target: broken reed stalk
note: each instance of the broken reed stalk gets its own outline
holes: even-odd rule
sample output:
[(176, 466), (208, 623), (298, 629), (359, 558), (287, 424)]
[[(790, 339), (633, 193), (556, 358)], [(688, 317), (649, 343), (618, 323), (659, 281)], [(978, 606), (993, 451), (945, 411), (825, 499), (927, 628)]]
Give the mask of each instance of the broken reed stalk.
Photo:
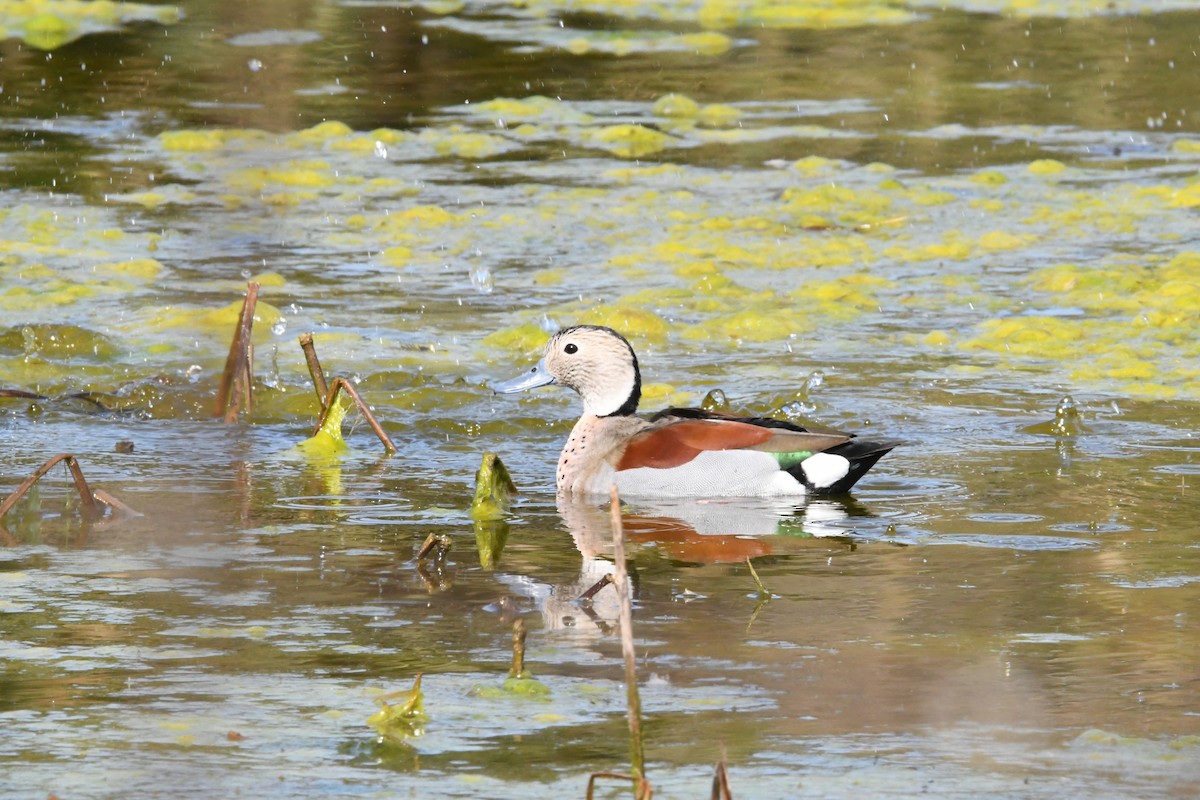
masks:
[(0, 520), (4, 517), (21, 498), (45, 475), (59, 463), (65, 463), (70, 471), (82, 504), (84, 518), (89, 521), (97, 519), (104, 515), (103, 507), (107, 506), (125, 513), (138, 514), (134, 510), (105, 492), (98, 490), (94, 492), (88, 484), (76, 457), (71, 454), (64, 453), (51, 458), (36, 470), (11, 493), (0, 505)]
[(732, 800), (732, 794), (730, 789), (726, 763), (723, 756), (717, 763), (713, 779), (711, 790), (711, 800)]
[(342, 390), (349, 394), (375, 434), (379, 438), (385, 449), (391, 455), (397, 452), (397, 448), (372, 413), (354, 387), (347, 379), (338, 377), (334, 379), (328, 391), (327, 398), (314, 430), (320, 430), (337, 399), (338, 392)]
[(612, 574), (606, 574), (591, 587), (583, 592), (578, 599), (579, 602), (583, 602), (590, 603), (596, 594), (604, 588), (614, 582)]
[(746, 557), (746, 562), (757, 589), (758, 595), (761, 598), (770, 598), (771, 594), (765, 587), (753, 565), (750, 557)]
[(312, 332), (302, 334), (299, 338), (299, 342), (304, 354), (311, 379), (319, 401), (324, 409), (329, 390), (324, 373), (316, 353)]
[(513, 656), (512, 665), (510, 669), (510, 677), (520, 679), (524, 673), (524, 665), (525, 645), (527, 634), (523, 619), (518, 618), (513, 624), (512, 642), (513, 646)]
[(252, 411), (253, 346), (251, 336), (254, 316), (260, 284), (251, 280), (247, 285), (246, 294), (231, 344), (230, 349), (214, 403), (213, 417), (221, 416), (226, 423), (235, 422), (244, 403), (247, 412)]
[(613, 485), (610, 490), (610, 513), (613, 537), (614, 570), (613, 583), (618, 594), (620, 635), (624, 662), (631, 749), (631, 767), (635, 798), (643, 800), (651, 796), (652, 790), (645, 776), (644, 754), (640, 700), (637, 683), (635, 654), (633, 641), (631, 595), (626, 564), (624, 534), (617, 486)]

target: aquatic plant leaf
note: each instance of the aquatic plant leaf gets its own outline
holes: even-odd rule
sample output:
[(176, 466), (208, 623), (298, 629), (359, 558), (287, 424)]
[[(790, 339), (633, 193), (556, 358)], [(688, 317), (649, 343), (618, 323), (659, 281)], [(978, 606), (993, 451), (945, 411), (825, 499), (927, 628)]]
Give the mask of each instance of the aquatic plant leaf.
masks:
[(481, 566), (486, 569), (491, 569), (495, 567), (499, 560), (509, 533), (509, 524), (502, 519), (476, 519), (474, 525), (477, 548)]
[(323, 458), (340, 455), (350, 451), (343, 438), (341, 426), (349, 407), (337, 401), (330, 409), (320, 429), (311, 437), (296, 445), (294, 450), (312, 458)]
[(495, 453), (487, 452), (483, 456), (481, 465), (476, 474), (476, 489), (469, 513), (472, 518), (478, 520), (498, 520), (508, 513), (511, 503), (511, 495), (516, 492), (516, 488), (504, 464)]
[(381, 709), (368, 718), (367, 722), (382, 738), (397, 742), (402, 742), (423, 735), (424, 725), (428, 720), (423, 707), (424, 697), (420, 687), (423, 675), (417, 674), (412, 688), (376, 697)]

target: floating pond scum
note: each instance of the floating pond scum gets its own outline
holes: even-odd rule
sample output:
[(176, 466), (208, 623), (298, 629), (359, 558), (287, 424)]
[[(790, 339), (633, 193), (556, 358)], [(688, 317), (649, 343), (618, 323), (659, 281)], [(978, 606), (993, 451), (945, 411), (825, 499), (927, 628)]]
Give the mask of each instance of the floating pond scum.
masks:
[[(657, 797), (1189, 799), (1200, 781), (1197, 489), (1200, 418), (1200, 63), (1195, 2), (962, 0), (381, 2), (186, 4), (0, 0), (0, 502), (67, 452), (88, 486), (54, 465), (0, 519), (0, 798), (226, 798), (587, 796), (590, 775), (632, 768), (628, 685), (638, 688), (643, 774)], [(904, 440), (846, 496), (779, 502), (741, 498), (627, 500), (619, 515), (626, 555), (615, 559), (609, 498), (567, 503), (554, 494), (555, 460), (578, 407), (564, 392), (495, 399), (489, 385), (528, 366), (554, 330), (591, 322), (628, 335), (641, 363), (644, 407), (695, 406)], [(522, 665), (539, 689), (511, 692), (514, 629), (524, 632)], [(626, 683), (621, 601), (628, 600), (637, 681)], [(593, 782), (594, 797), (631, 797), (629, 776)], [(629, 572), (626, 593), (611, 583), (619, 560)]]

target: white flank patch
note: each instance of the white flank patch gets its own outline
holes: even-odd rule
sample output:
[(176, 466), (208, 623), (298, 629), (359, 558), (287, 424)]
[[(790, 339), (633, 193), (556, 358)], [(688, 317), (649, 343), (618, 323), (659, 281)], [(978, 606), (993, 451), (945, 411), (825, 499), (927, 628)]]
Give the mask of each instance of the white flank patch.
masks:
[(826, 453), (817, 453), (801, 462), (802, 469), (805, 475), (814, 488), (824, 489), (830, 487), (848, 474), (850, 466), (849, 460), (842, 456)]
[(677, 467), (663, 469), (642, 467), (615, 472), (615, 478), (621, 495), (629, 497), (663, 497), (796, 496), (805, 494), (805, 486), (781, 469), (775, 457), (768, 453), (744, 450), (703, 451), (691, 461)]

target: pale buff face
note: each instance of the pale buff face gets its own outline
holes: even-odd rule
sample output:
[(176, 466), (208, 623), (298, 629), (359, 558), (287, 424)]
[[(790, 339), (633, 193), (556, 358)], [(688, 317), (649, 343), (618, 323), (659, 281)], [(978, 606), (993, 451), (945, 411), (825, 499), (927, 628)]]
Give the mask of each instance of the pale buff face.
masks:
[(562, 330), (549, 341), (543, 360), (544, 367), (558, 384), (574, 389), (584, 400), (586, 414), (605, 416), (612, 414), (627, 404), (636, 387), (640, 395), (640, 380), (635, 356), (629, 344), (611, 329), (592, 326), (580, 326)]

